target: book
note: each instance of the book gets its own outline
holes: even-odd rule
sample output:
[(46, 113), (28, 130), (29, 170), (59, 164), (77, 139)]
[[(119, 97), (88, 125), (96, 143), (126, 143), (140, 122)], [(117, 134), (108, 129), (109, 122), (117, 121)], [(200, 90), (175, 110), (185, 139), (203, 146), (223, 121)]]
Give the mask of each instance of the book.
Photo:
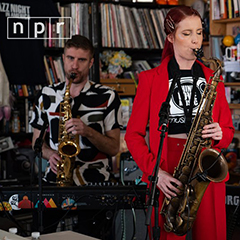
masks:
[(159, 44), (157, 39), (155, 31), (152, 20), (150, 14), (149, 9), (145, 8), (144, 11), (146, 21), (147, 19), (146, 23), (147, 21), (148, 30), (150, 34), (150, 36), (152, 40), (154, 48), (157, 49), (159, 48)]
[(54, 65), (52, 56), (49, 56), (48, 59), (49, 59), (50, 67), (51, 68), (54, 80), (54, 83), (58, 83), (59, 81), (58, 77), (57, 76), (56, 70)]
[(136, 71), (137, 70), (138, 72), (139, 73), (146, 70), (150, 70), (151, 68), (151, 67), (146, 60), (137, 60), (133, 61), (133, 64), (132, 64)]
[(130, 38), (128, 33), (126, 19), (125, 15), (124, 6), (120, 5), (119, 6), (120, 19), (121, 23), (122, 31), (124, 42), (124, 46), (122, 47), (130, 48), (132, 47), (131, 44)]
[(141, 22), (143, 26), (144, 32), (146, 36), (147, 41), (150, 49), (153, 49), (154, 47), (154, 45), (151, 37), (149, 32), (148, 25), (147, 25), (145, 17), (146, 17), (144, 13), (144, 9), (138, 9), (139, 14)]
[(130, 37), (131, 46), (134, 48), (139, 48), (139, 45), (138, 40), (136, 34), (134, 23), (131, 15), (131, 11), (129, 7), (126, 7), (124, 8), (125, 12), (126, 25), (128, 33)]
[(26, 84), (22, 84), (22, 89), (23, 95), (24, 97), (28, 97), (29, 95), (28, 91), (27, 86)]
[(104, 46), (111, 47), (111, 34), (110, 30), (111, 31), (110, 27), (109, 12), (109, 4), (105, 4), (106, 21), (106, 28), (107, 32), (105, 33), (107, 33), (106, 38), (107, 36), (107, 45)]
[(53, 59), (54, 68), (55, 68), (58, 81), (59, 82), (63, 82), (64, 80), (64, 76), (62, 76), (62, 74), (57, 60), (55, 59)]
[(49, 65), (48, 65), (46, 56), (44, 54), (44, 63), (46, 74), (46, 76), (48, 84), (51, 84), (49, 85), (53, 84), (53, 83), (50, 72)]
[(91, 25), (92, 29), (92, 43), (94, 47), (97, 47), (98, 45), (98, 32), (97, 17), (98, 19), (97, 10), (97, 3), (93, 2), (91, 4), (91, 21), (92, 27)]
[(166, 34), (164, 30), (164, 22), (165, 16), (164, 18), (165, 12), (164, 14), (165, 10), (166, 9), (160, 9), (156, 11), (158, 22), (160, 25), (159, 24), (160, 28), (160, 33), (162, 37), (163, 41), (163, 47), (165, 42), (166, 36)]
[(239, 6), (240, 8), (239, 4), (240, 6), (240, 1), (238, 0), (233, 0), (233, 7), (234, 13), (234, 17), (239, 17)]
[(89, 28), (90, 22), (89, 5), (88, 3), (84, 3), (80, 5), (82, 5), (82, 14), (80, 15), (81, 19), (80, 18), (81, 23), (82, 31), (81, 30), (82, 35), (88, 38), (90, 38), (90, 32)]
[(122, 32), (121, 28), (122, 29), (120, 17), (119, 5), (114, 5), (115, 7), (116, 17), (116, 21), (117, 33), (119, 40), (119, 46), (117, 47), (124, 47), (124, 41)]
[(100, 4), (101, 20), (101, 32), (102, 40), (101, 38), (102, 46), (107, 46), (106, 39), (107, 41), (107, 36), (106, 21), (105, 6), (105, 4), (103, 3)]
[(18, 96), (21, 97), (25, 96), (23, 94), (22, 86), (21, 85), (17, 85)]
[(122, 109), (121, 107), (122, 115), (122, 121), (123, 127), (126, 127), (130, 117), (130, 104), (129, 99), (125, 98), (123, 99), (121, 99), (121, 103)]
[(149, 48), (148, 42), (145, 34), (141, 20), (139, 14), (138, 10), (136, 8), (132, 8), (131, 10), (133, 14), (135, 20), (136, 28), (137, 29), (141, 40), (142, 46), (145, 49)]
[(136, 79), (136, 78), (133, 71), (127, 71), (123, 73), (123, 77), (127, 79), (133, 79), (134, 81), (135, 86), (137, 89), (138, 83), (138, 79)]
[(158, 27), (160, 26), (160, 24), (158, 20), (157, 14), (155, 9), (151, 9), (150, 12), (152, 19), (155, 30), (159, 44), (159, 47), (162, 49), (164, 46), (164, 40), (162, 35), (161, 34), (162, 29)]
[(32, 89), (30, 85), (27, 85), (27, 88), (29, 96), (34, 96), (34, 92), (33, 94)]
[(228, 15), (227, 12), (227, 0), (220, 0), (220, 13), (221, 19), (226, 19)]
[(233, 18), (233, 11), (232, 0), (227, 0), (227, 4), (228, 16), (229, 19)]
[(219, 0), (213, 0), (211, 1), (212, 7), (211, 5), (212, 15), (212, 20), (215, 20), (220, 19), (220, 7), (219, 3), (220, 4)]
[(119, 34), (119, 30), (117, 24), (116, 6), (117, 5), (111, 4), (110, 8), (112, 23), (112, 30), (113, 38), (112, 36), (114, 46), (117, 47), (121, 47), (119, 41), (120, 41)]

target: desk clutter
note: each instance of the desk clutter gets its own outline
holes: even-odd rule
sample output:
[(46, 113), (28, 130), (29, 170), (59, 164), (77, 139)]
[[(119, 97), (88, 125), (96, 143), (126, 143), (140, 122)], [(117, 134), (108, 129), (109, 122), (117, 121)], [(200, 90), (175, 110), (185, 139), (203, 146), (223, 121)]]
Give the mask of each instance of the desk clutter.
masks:
[[(70, 239), (73, 240), (80, 240), (78, 239), (85, 240), (97, 240), (99, 239), (83, 235), (75, 232), (69, 231), (64, 231), (62, 232), (54, 233), (41, 235), (41, 238), (35, 238), (33, 239), (50, 240), (57, 240), (55, 239), (62, 240)], [(9, 232), (2, 230), (0, 230), (0, 240), (23, 240), (32, 239), (32, 237), (29, 237), (25, 238)]]

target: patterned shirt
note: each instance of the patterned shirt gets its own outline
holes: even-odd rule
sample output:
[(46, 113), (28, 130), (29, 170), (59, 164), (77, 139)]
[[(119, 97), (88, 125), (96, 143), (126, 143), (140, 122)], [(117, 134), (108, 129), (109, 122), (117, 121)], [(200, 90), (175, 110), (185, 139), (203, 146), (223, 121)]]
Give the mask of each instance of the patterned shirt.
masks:
[[(72, 109), (72, 117), (75, 118), (79, 116), (80, 118), (85, 124), (104, 135), (108, 131), (121, 127), (121, 102), (116, 92), (110, 88), (94, 82), (88, 81), (87, 82), (79, 95), (74, 98), (70, 98), (70, 102)], [(65, 94), (66, 86), (66, 82), (44, 87), (40, 92), (36, 98), (35, 103), (35, 108), (31, 122), (32, 127), (41, 130), (44, 122), (43, 119), (43, 113), (46, 112), (49, 125), (49, 144), (52, 149), (56, 150), (58, 149), (59, 115), (59, 110), (60, 102), (62, 102)], [(85, 183), (90, 182), (97, 182), (106, 181), (109, 179), (108, 164), (108, 156), (104, 153), (100, 152), (86, 137), (79, 136), (79, 143), (81, 150), (77, 157), (75, 162), (76, 168), (74, 171), (74, 181), (77, 185), (81, 185), (78, 177), (80, 172), (81, 177)], [(56, 175), (50, 170), (50, 164), (46, 171), (45, 177), (47, 181), (54, 182), (56, 181)]]

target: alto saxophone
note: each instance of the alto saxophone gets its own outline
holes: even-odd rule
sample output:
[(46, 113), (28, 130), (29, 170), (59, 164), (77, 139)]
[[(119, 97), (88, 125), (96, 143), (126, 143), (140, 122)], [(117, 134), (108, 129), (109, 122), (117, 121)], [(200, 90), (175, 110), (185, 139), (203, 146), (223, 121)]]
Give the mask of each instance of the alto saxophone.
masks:
[(65, 124), (68, 120), (72, 118), (72, 115), (70, 101), (70, 88), (73, 81), (76, 76), (74, 73), (71, 73), (68, 85), (67, 84), (63, 102), (60, 103), (59, 116), (59, 135), (58, 139), (59, 143), (58, 148), (58, 152), (61, 157), (61, 161), (58, 162), (57, 167), (57, 184), (60, 186), (69, 186), (73, 185), (73, 172), (75, 161), (75, 157), (79, 154), (80, 150), (79, 141), (79, 135), (75, 135), (66, 131)]
[[(217, 94), (216, 89), (220, 79), (222, 68), (220, 60), (214, 58), (206, 59), (203, 55), (203, 51), (202, 50), (193, 50), (196, 56), (201, 58), (204, 64), (213, 64), (214, 72), (210, 79), (210, 82), (206, 84), (197, 112), (192, 124), (189, 134), (178, 165), (174, 171), (173, 177), (177, 179), (182, 183), (183, 187), (180, 189), (181, 193), (169, 200), (165, 197), (161, 210), (161, 214), (165, 217), (164, 229), (168, 232), (172, 232), (180, 236), (185, 235), (191, 228), (195, 220), (198, 209), (205, 191), (209, 185), (210, 181), (215, 182), (219, 182), (225, 179), (228, 171), (228, 167), (225, 158), (216, 150), (211, 148), (211, 139), (202, 139), (202, 133), (203, 127), (208, 124), (212, 123), (212, 111)], [(203, 148), (207, 148), (206, 149), (202, 151)]]

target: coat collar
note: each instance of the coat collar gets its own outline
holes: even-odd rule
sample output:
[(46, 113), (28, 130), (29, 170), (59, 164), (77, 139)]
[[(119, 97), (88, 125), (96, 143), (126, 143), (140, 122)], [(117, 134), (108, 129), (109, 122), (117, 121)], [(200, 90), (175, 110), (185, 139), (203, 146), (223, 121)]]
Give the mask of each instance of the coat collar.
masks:
[[(161, 62), (161, 63), (157, 68), (157, 70), (156, 68), (157, 74), (161, 75), (168, 76), (168, 69), (167, 67), (169, 62), (172, 57), (172, 55), (168, 56)], [(209, 82), (209, 79), (212, 73), (213, 73), (213, 69), (212, 71), (211, 69), (206, 67), (203, 63), (198, 60), (196, 60), (198, 64), (202, 67), (204, 74), (204, 75), (206, 78), (207, 82)]]

